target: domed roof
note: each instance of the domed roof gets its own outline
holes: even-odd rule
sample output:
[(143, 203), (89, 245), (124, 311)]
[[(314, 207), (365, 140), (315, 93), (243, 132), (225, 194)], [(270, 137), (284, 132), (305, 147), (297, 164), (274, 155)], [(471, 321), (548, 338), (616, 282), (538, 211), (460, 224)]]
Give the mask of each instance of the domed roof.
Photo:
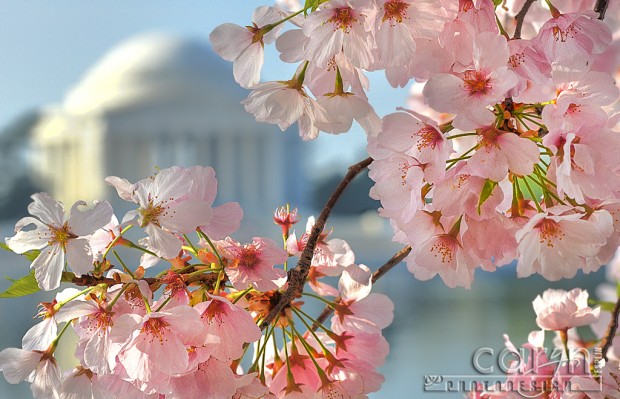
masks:
[(163, 34), (147, 34), (132, 38), (116, 47), (103, 57), (67, 95), (64, 102), (65, 111), (75, 114), (105, 111), (111, 109), (130, 106), (134, 104), (184, 97), (203, 96), (214, 90), (231, 87), (231, 69), (215, 55), (207, 43), (197, 39), (184, 38)]

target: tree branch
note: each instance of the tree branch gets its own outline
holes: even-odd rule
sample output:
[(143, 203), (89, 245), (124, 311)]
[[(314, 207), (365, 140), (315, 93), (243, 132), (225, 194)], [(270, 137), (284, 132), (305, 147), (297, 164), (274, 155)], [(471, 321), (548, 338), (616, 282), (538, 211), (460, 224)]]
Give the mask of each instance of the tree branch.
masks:
[(601, 342), (602, 353), (602, 357), (607, 361), (607, 353), (611, 346), (617, 330), (618, 328), (618, 321), (620, 313), (620, 299), (619, 297), (616, 303), (612, 312), (612, 318), (608, 326), (606, 333)]
[[(406, 246), (399, 251), (395, 254), (383, 265), (374, 272), (371, 280), (373, 284), (378, 280), (385, 274), (395, 266), (401, 262), (411, 251), (411, 246)], [(324, 309), (320, 315), (316, 319), (311, 328), (315, 332), (319, 326), (319, 324), (323, 324), (327, 318), (331, 315), (333, 311), (332, 307), (328, 305)], [(338, 296), (334, 301), (335, 303), (339, 303), (342, 298)]]
[(609, 0), (597, 0), (595, 5), (593, 10), (599, 14), (598, 20), (603, 20), (605, 16), (605, 14), (609, 4)]
[(521, 32), (524, 21), (530, 7), (536, 0), (526, 0), (522, 8), (516, 16), (515, 15), (516, 25), (515, 30), (513, 38), (516, 39), (520, 39), (521, 37)]
[(295, 268), (291, 269), (288, 273), (288, 287), (281, 297), (279, 301), (266, 317), (260, 325), (262, 331), (273, 322), (278, 314), (287, 306), (292, 302), (294, 298), (302, 292), (310, 267), (315, 247), (318, 241), (320, 235), (323, 231), (327, 220), (333, 208), (337, 202), (345, 188), (349, 185), (353, 178), (370, 165), (373, 159), (369, 157), (360, 162), (349, 167), (348, 172), (336, 188), (327, 201), (311, 230), (311, 234)]

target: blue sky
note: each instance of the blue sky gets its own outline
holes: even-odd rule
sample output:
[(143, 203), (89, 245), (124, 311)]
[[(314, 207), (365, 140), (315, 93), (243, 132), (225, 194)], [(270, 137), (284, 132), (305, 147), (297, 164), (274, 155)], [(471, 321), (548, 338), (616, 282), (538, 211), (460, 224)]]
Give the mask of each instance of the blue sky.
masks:
[[(103, 2), (76, 0), (35, 1), (13, 0), (1, 0), (0, 8), (0, 127), (5, 126), (24, 111), (48, 104), (60, 103), (68, 89), (78, 82), (87, 70), (108, 51), (120, 42), (131, 36), (145, 32), (162, 31), (208, 39), (209, 32), (220, 23), (229, 22), (245, 25), (249, 23), (254, 7), (270, 3), (250, 0), (180, 0), (175, 2), (159, 0), (107, 0)], [(358, 126), (350, 134), (336, 136), (322, 135), (319, 144), (322, 156), (317, 163), (350, 163), (358, 158), (365, 141), (364, 135)], [(382, 116), (405, 104), (406, 90), (395, 91), (388, 86), (382, 73), (373, 73), (371, 77), (371, 89), (369, 96), (378, 113)], [(263, 79), (289, 79), (294, 70), (294, 66), (280, 62), (275, 51), (272, 47), (267, 49), (266, 64), (263, 70)]]

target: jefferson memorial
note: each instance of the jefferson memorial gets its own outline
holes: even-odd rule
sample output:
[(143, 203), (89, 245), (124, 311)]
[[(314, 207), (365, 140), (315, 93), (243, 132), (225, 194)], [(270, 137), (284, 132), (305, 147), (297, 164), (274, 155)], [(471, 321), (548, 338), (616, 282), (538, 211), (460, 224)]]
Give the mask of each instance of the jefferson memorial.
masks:
[(33, 177), (38, 185), (68, 205), (77, 200), (111, 199), (117, 206), (122, 202), (104, 181), (105, 176), (115, 175), (133, 182), (171, 165), (190, 166), (200, 164), (215, 167), (218, 179), (218, 202), (239, 201), (248, 216), (261, 213), (261, 220), (285, 199), (296, 206), (306, 206), (304, 161), (301, 141), (295, 131), (280, 132), (276, 126), (258, 123), (239, 103), (249, 93), (233, 82), (231, 65), (218, 58), (204, 41), (161, 34), (148, 34), (130, 39), (113, 49), (85, 74), (82, 80), (69, 90), (61, 104), (46, 107), (31, 133), (29, 163)]

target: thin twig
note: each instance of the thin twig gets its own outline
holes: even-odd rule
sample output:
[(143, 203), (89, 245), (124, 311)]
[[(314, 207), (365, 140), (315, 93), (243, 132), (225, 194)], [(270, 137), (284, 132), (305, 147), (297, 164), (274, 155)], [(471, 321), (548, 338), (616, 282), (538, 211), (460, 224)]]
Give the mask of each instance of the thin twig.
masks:
[(605, 16), (605, 14), (609, 4), (609, 0), (597, 0), (595, 5), (593, 10), (599, 14), (598, 20), (603, 20)]
[(611, 346), (617, 330), (618, 326), (618, 320), (620, 312), (620, 297), (616, 303), (612, 312), (612, 318), (608, 326), (606, 333), (601, 342), (602, 353), (602, 357), (607, 361), (607, 353)]
[[(383, 265), (374, 272), (371, 280), (373, 284), (380, 278), (395, 266), (401, 262), (411, 251), (411, 246), (406, 246), (399, 251), (395, 254)], [(324, 309), (320, 315), (316, 319), (311, 328), (315, 332), (321, 323), (322, 324), (332, 313), (334, 309), (328, 305)], [(339, 303), (342, 298), (338, 296), (334, 301), (335, 303)]]
[(516, 39), (520, 39), (521, 37), (521, 32), (524, 21), (530, 7), (536, 0), (526, 0), (522, 8), (516, 16), (515, 15), (516, 25), (515, 30), (513, 38)]
[(274, 321), (277, 315), (287, 306), (292, 302), (294, 298), (302, 292), (310, 267), (315, 247), (318, 241), (320, 234), (323, 232), (326, 221), (345, 188), (349, 185), (353, 178), (370, 165), (373, 159), (369, 157), (360, 162), (349, 167), (348, 172), (336, 188), (326, 203), (312, 228), (308, 241), (295, 267), (288, 272), (288, 287), (281, 297), (279, 301), (262, 322), (260, 326), (261, 330), (263, 330)]

